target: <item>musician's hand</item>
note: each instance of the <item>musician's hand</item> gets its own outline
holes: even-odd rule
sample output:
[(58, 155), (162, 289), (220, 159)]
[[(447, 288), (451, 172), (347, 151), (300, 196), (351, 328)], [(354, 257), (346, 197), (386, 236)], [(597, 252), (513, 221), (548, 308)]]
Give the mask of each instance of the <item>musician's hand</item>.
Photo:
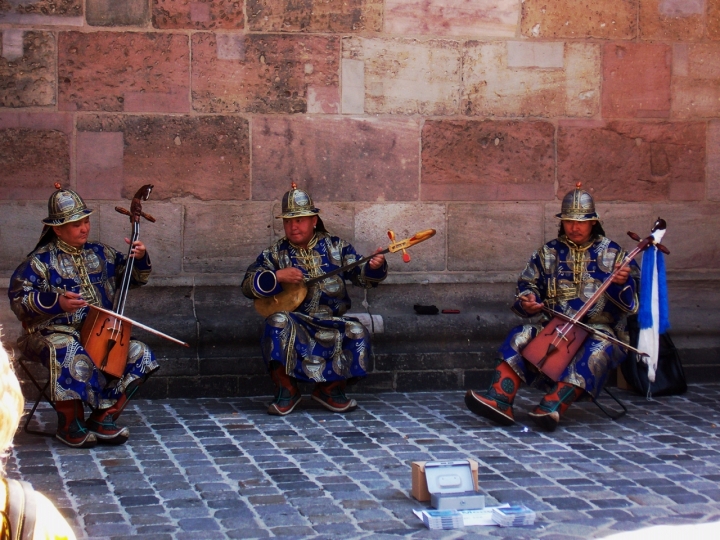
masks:
[(58, 299), (61, 309), (66, 312), (72, 313), (83, 307), (87, 306), (87, 302), (82, 298), (81, 294), (68, 291), (63, 294), (60, 294)]
[(374, 256), (369, 260), (368, 264), (371, 269), (375, 270), (379, 269), (383, 266), (385, 262), (385, 258), (383, 254), (380, 254), (383, 248), (378, 248), (375, 253), (379, 254)]
[[(139, 240), (132, 243), (133, 247), (131, 251), (130, 256), (136, 259), (141, 259), (145, 256), (146, 252), (146, 246)], [(129, 245), (130, 243), (130, 239), (125, 237), (125, 242)]]
[(521, 308), (526, 312), (531, 315), (535, 315), (541, 311), (543, 307), (543, 303), (538, 303), (535, 295), (531, 293), (532, 294), (525, 295), (520, 298)]
[[(630, 269), (628, 265), (621, 270), (620, 269), (610, 282), (620, 285), (625, 285), (629, 279), (630, 273)], [(621, 265), (617, 264), (616, 267), (617, 268)]]
[(276, 271), (275, 274), (279, 283), (291, 283), (298, 284), (303, 282), (304, 277), (302, 271), (297, 268), (293, 267), (288, 267)]

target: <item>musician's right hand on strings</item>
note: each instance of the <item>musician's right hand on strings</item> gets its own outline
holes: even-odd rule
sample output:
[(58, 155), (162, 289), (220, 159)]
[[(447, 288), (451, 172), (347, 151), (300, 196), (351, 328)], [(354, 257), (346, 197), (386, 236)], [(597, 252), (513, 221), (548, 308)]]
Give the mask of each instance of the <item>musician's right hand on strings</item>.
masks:
[(304, 278), (302, 271), (297, 268), (293, 267), (288, 267), (276, 271), (275, 274), (279, 283), (289, 283), (298, 284), (303, 282)]
[(543, 304), (537, 302), (535, 295), (531, 293), (520, 297), (520, 303), (523, 310), (530, 315), (534, 315), (540, 312), (543, 308)]
[(61, 308), (64, 312), (72, 313), (83, 307), (88, 306), (87, 302), (83, 299), (81, 294), (69, 291), (67, 291), (64, 293), (59, 295), (59, 303)]

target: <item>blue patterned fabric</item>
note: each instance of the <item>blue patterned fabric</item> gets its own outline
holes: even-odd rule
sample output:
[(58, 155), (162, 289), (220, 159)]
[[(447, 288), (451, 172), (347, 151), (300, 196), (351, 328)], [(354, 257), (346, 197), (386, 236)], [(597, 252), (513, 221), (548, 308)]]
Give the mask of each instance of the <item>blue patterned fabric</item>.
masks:
[[(60, 308), (59, 297), (64, 291), (79, 292), (88, 303), (112, 310), (117, 286), (126, 266), (126, 256), (103, 244), (87, 243), (81, 248), (73, 248), (58, 238), (32, 252), (13, 274), (8, 292), (11, 308), (23, 325), (24, 332), (18, 341), (18, 348), (29, 358), (41, 361), (49, 369), (51, 380), (51, 398), (55, 401), (81, 399), (92, 407), (104, 409), (113, 405), (132, 381), (145, 376), (158, 367), (154, 355), (146, 345), (131, 339), (125, 372), (122, 378), (112, 380), (96, 368), (86, 351), (80, 344), (80, 332), (89, 308), (83, 308), (73, 313), (66, 313)], [(131, 284), (137, 286), (146, 284), (152, 267), (147, 253), (144, 258), (134, 261)]]
[[(292, 312), (284, 311), (273, 314), (266, 319), (261, 343), (262, 355), (267, 366), (272, 360), (283, 365), (287, 374), (304, 381), (326, 382), (366, 376), (371, 351), (369, 333), (359, 321), (343, 316), (351, 306), (345, 283), (345, 279), (360, 287), (369, 288), (377, 286), (387, 275), (387, 262), (381, 269), (373, 270), (364, 263), (348, 271), (319, 281), (309, 286), (305, 300)], [(307, 278), (318, 277), (360, 259), (353, 246), (341, 239), (324, 232), (317, 232), (306, 249), (294, 245), (284, 238), (262, 252), (254, 263), (250, 265), (242, 284), (243, 294), (252, 299), (274, 296), (283, 290), (277, 280), (274, 272), (283, 268), (298, 267)]]
[[(624, 258), (625, 254), (621, 247), (604, 236), (598, 236), (586, 244), (579, 247), (562, 235), (557, 239), (550, 241), (533, 255), (518, 280), (517, 294), (518, 298), (512, 307), (513, 311), (522, 317), (529, 318), (530, 314), (523, 310), (519, 299), (526, 295), (534, 294), (537, 300), (572, 318), (610, 275), (614, 269), (615, 264)], [(586, 340), (559, 380), (583, 388), (595, 397), (602, 388), (609, 372), (625, 359), (627, 353), (620, 347), (591, 334)], [(611, 284), (599, 301), (591, 308), (582, 322), (627, 342), (628, 338), (625, 325), (627, 315), (636, 312), (638, 307), (637, 290), (639, 269), (634, 260), (630, 265), (631, 276), (625, 285)], [(543, 313), (538, 321), (516, 327), (510, 333), (498, 351), (500, 359), (506, 361), (527, 384), (547, 389), (550, 381), (522, 358), (521, 351), (550, 319)]]

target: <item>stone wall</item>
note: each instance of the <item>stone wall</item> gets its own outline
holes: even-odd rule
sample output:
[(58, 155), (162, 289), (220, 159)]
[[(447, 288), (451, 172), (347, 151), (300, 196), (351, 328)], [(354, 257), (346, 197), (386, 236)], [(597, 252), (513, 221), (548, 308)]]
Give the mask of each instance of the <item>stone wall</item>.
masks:
[[(387, 228), (402, 237), (432, 226), (438, 236), (414, 249), (409, 265), (391, 255), (391, 279), (370, 295), (371, 309), (384, 316), (385, 333), (376, 336), (375, 369), (366, 389), (457, 388), (482, 384), (492, 360), (492, 350), (515, 319), (507, 312), (515, 277), (532, 251), (556, 233), (559, 198), (579, 181), (595, 195), (608, 234), (630, 248), (627, 229), (645, 235), (658, 214), (667, 220), (672, 321), (693, 378), (714, 377), (720, 353), (720, 324), (714, 315), (720, 272), (720, 0), (313, 0), (299, 4), (285, 0), (206, 1), (170, 0), (0, 0), (0, 274), (8, 276), (37, 240), (54, 181), (79, 190), (96, 211), (92, 218), (94, 238), (120, 247), (127, 232), (127, 219), (115, 212), (145, 182), (157, 186), (144, 209), (159, 221), (141, 226), (156, 268), (151, 286), (131, 297), (135, 317), (192, 343), (188, 352), (148, 337), (166, 365), (153, 387), (153, 395), (244, 394), (269, 391), (256, 348), (260, 321), (237, 289), (243, 270), (260, 250), (281, 235), (279, 200), (292, 180), (311, 191), (328, 227), (366, 252), (385, 243)], [(462, 309), (460, 316), (417, 317), (411, 307), (417, 302)], [(8, 342), (20, 328), (5, 306), (0, 312)]]

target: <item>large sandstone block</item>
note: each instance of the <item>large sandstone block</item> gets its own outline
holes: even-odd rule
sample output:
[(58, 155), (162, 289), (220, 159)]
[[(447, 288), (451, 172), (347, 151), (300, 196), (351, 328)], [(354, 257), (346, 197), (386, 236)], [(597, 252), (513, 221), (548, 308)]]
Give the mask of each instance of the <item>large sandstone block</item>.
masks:
[(83, 17), (83, 0), (0, 0), (0, 23), (9, 24), (42, 25), (81, 26), (85, 23)]
[(392, 272), (415, 272), (442, 271), (446, 269), (446, 209), (444, 204), (419, 204), (387, 203), (385, 204), (360, 204), (356, 206), (354, 247), (365, 257), (378, 248), (386, 248), (390, 242), (387, 233), (390, 229), (394, 232), (396, 240), (400, 241), (426, 229), (435, 229), (437, 235), (407, 250), (411, 258), (410, 263), (403, 263), (401, 253), (385, 254)]
[[(179, 275), (182, 271), (182, 250), (183, 206), (179, 204), (166, 203), (153, 201), (152, 197), (147, 201), (143, 202), (143, 211), (157, 219), (154, 224), (142, 218), (140, 224), (140, 239), (147, 247), (153, 266), (153, 277), (171, 277)], [(100, 241), (113, 247), (122, 253), (127, 254), (129, 246), (124, 242), (124, 238), (130, 238), (132, 233), (132, 226), (128, 217), (115, 211), (115, 207), (120, 206), (129, 210), (130, 201), (126, 199), (107, 203), (89, 204), (97, 209)]]
[(676, 44), (673, 49), (672, 115), (677, 118), (720, 117), (720, 43), (705, 43), (703, 44)]
[[(43, 228), (42, 220), (48, 216), (47, 199), (53, 191), (51, 186), (43, 192), (48, 194), (44, 201), (5, 201), (0, 204), (0, 251), (3, 255), (0, 259), (0, 272), (4, 278), (9, 278), (18, 265), (25, 260), (27, 254), (32, 251), (39, 239)], [(97, 218), (91, 215), (91, 224), (97, 224)], [(7, 305), (7, 296), (2, 303)], [(9, 333), (12, 337), (16, 335)]]
[(555, 127), (548, 122), (438, 120), (426, 120), (422, 132), (422, 200), (539, 200), (554, 198), (555, 164)]
[(472, 2), (465, 0), (386, 0), (385, 4), (384, 29), (386, 33), (400, 35), (481, 36), (504, 37), (514, 37), (520, 13), (519, 3), (515, 0), (476, 0)]
[(244, 274), (247, 267), (273, 241), (272, 228), (272, 205), (268, 203), (242, 202), (244, 203), (190, 203), (186, 204), (183, 238), (183, 269), (187, 272), (200, 272)]
[(707, 186), (706, 197), (711, 200), (720, 201), (720, 121), (713, 121), (708, 124), (708, 141)]
[(604, 118), (625, 117), (668, 117), (670, 113), (671, 48), (665, 44), (627, 43), (609, 43), (604, 46), (603, 67), (602, 114)]
[(561, 121), (558, 131), (558, 197), (562, 196), (580, 181), (603, 201), (637, 201), (700, 200), (704, 197), (706, 128), (704, 123), (677, 122), (649, 123), (629, 122), (587, 123), (568, 121)]
[(147, 112), (189, 112), (189, 94), (188, 37), (184, 35), (134, 32), (62, 32), (59, 39), (58, 89), (60, 110)]
[(56, 74), (57, 66), (56, 57), (57, 51), (54, 35), (49, 32), (34, 31), (6, 28), (2, 30), (0, 64), (0, 107), (33, 107), (55, 105)]
[(467, 41), (463, 51), (463, 86), (462, 108), (466, 114), (476, 116), (539, 116), (544, 117), (565, 116), (591, 117), (599, 112), (601, 77), (600, 46), (592, 43), (512, 42), (489, 42)]
[(707, 38), (714, 40), (720, 40), (720, 0), (708, 0), (707, 17)]
[[(192, 96), (194, 109), (203, 112), (302, 113), (308, 112), (338, 112), (340, 98), (338, 88), (340, 40), (336, 36), (258, 35), (242, 35), (197, 33), (192, 36), (193, 57), (192, 62)], [(312, 111), (309, 106), (311, 94), (314, 102)]]
[(231, 30), (244, 28), (244, 14), (243, 3), (235, 0), (219, 0), (207, 1), (185, 0), (153, 0), (152, 11), (153, 27), (163, 29), (201, 29), (205, 30), (216, 29)]
[(461, 63), (459, 42), (450, 40), (430, 40), (347, 37), (343, 41), (343, 59), (362, 61), (364, 65), (365, 103), (364, 112), (370, 114), (398, 114), (451, 115), (460, 113)]
[(289, 0), (248, 0), (248, 24), (251, 31), (270, 32), (354, 32), (371, 31), (378, 32), (382, 30), (382, 22), (383, 4), (382, 0), (311, 0), (300, 3)]
[(48, 129), (4, 128), (0, 130), (0, 162), (2, 166), (0, 173), (0, 199), (45, 199), (49, 194), (44, 194), (57, 182), (68, 186), (70, 174), (70, 147), (68, 135), (60, 131)]
[(149, 21), (149, 6), (147, 0), (125, 0), (121, 1), (113, 0), (86, 0), (86, 19), (89, 25), (94, 26), (145, 26)]
[(667, 270), (699, 270), (716, 269), (720, 264), (720, 250), (714, 248), (717, 244), (717, 232), (720, 228), (720, 215), (717, 211), (717, 203), (698, 203), (693, 205), (692, 211), (688, 211), (687, 204), (653, 204), (653, 215), (660, 216), (667, 220), (668, 228), (662, 242), (670, 251), (670, 256), (666, 257)]
[(376, 201), (405, 201), (418, 199), (419, 126), (415, 119), (356, 119), (341, 117), (308, 117), (290, 118), (270, 116), (253, 119), (253, 152), (252, 192), (254, 200), (278, 200), (288, 188), (291, 181), (310, 191), (315, 202), (335, 200)]
[(644, 40), (691, 41), (699, 40), (703, 37), (705, 26), (705, 16), (706, 0), (640, 0), (639, 19), (640, 38)]
[[(150, 116), (84, 115), (78, 118), (78, 133), (89, 132), (94, 134), (79, 137), (79, 148), (84, 148), (86, 144), (95, 145), (99, 151), (105, 144), (107, 153), (96, 165), (88, 156), (93, 150), (84, 151), (79, 156), (78, 181), (96, 192), (116, 193), (118, 176), (117, 152), (122, 151), (122, 196), (130, 199), (141, 185), (151, 182), (155, 185), (154, 198), (165, 199), (175, 197), (190, 196), (206, 200), (240, 200), (249, 198), (249, 127), (246, 118), (219, 116), (163, 116)], [(105, 169), (114, 171), (112, 175), (95, 175), (94, 180), (88, 180), (87, 170), (94, 171)], [(112, 131), (121, 135), (111, 136)]]
[(634, 39), (637, 33), (637, 10), (638, 0), (595, 0), (591, 2), (579, 2), (575, 0), (555, 0), (550, 3), (545, 0), (522, 0), (521, 34), (527, 37), (551, 39), (566, 38)]
[(520, 273), (530, 256), (543, 242), (543, 219), (544, 205), (539, 203), (478, 203), (469, 204), (457, 203), (448, 204), (448, 271), (508, 271)]
[(104, 132), (78, 131), (76, 138), (77, 149), (76, 154), (76, 181), (78, 190), (84, 198), (93, 199), (118, 199), (122, 197), (123, 185), (123, 158), (124, 148), (122, 132)]

